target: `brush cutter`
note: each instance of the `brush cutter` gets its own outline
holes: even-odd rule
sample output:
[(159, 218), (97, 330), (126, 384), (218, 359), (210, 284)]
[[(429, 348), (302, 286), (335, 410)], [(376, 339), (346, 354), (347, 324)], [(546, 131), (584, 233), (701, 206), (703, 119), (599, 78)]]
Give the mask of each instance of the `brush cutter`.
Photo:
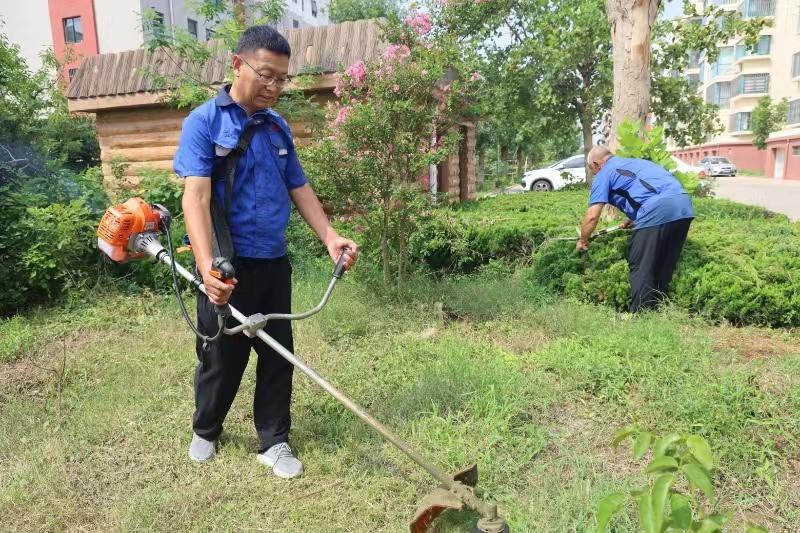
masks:
[[(475, 495), (474, 488), (477, 482), (477, 469), (474, 464), (454, 474), (449, 474), (430, 462), (343, 393), (337, 389), (300, 358), (285, 348), (263, 330), (269, 320), (298, 320), (307, 318), (321, 311), (328, 301), (336, 283), (343, 276), (345, 253), (339, 259), (330, 282), (319, 304), (308, 312), (293, 314), (245, 315), (230, 305), (219, 308), (219, 330), (214, 337), (202, 336), (187, 314), (178, 289), (177, 275), (183, 276), (196, 290), (206, 293), (201, 279), (173, 260), (174, 253), (169, 231), (171, 216), (168, 210), (157, 204), (149, 204), (139, 198), (132, 198), (124, 203), (108, 209), (101, 220), (97, 233), (99, 249), (115, 262), (124, 262), (152, 257), (171, 268), (176, 292), (184, 318), (195, 333), (207, 343), (217, 341), (222, 334), (242, 334), (260, 339), (306, 375), (343, 405), (437, 480), (440, 486), (423, 499), (410, 524), (410, 533), (419, 533), (429, 530), (437, 516), (448, 509), (461, 510), (467, 508), (477, 511), (481, 516), (476, 525), (475, 532), (493, 533), (510, 532), (509, 527), (499, 515), (495, 504), (486, 502)], [(212, 275), (225, 281), (234, 277), (233, 267), (227, 259), (216, 258), (212, 267)], [(233, 317), (240, 325), (230, 328), (224, 327), (227, 315)], [(160, 234), (166, 235), (168, 248), (163, 247), (159, 239)]]

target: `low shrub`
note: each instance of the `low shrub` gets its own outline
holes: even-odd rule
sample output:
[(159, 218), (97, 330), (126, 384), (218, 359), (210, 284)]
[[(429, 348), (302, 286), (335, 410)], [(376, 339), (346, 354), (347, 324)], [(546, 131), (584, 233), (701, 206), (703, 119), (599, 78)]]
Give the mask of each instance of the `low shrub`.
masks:
[[(444, 273), (469, 272), (496, 259), (523, 265), (525, 277), (554, 291), (586, 301), (606, 303), (622, 310), (627, 308), (629, 300), (628, 271), (626, 257), (629, 234), (619, 233), (597, 238), (586, 255), (576, 254), (573, 241), (552, 241), (551, 236), (573, 236), (587, 204), (586, 192), (557, 192), (548, 194), (525, 194), (504, 196), (438, 210), (430, 224), (417, 230), (411, 239), (414, 257), (435, 271)], [(697, 217), (693, 224), (672, 284), (673, 299), (681, 307), (714, 320), (727, 320), (733, 323), (796, 327), (800, 324), (800, 279), (796, 274), (800, 269), (800, 225), (791, 223), (783, 216), (758, 208), (715, 199), (700, 198), (694, 200)]]

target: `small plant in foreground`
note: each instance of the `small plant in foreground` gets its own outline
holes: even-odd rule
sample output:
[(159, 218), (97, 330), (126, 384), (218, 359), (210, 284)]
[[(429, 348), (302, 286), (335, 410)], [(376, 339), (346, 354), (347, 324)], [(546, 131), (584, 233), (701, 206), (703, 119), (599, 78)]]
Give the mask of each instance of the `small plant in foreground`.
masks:
[[(647, 486), (631, 491), (628, 497), (622, 492), (611, 493), (598, 503), (596, 532), (605, 532), (612, 517), (621, 511), (626, 502), (632, 500), (636, 502), (640, 529), (646, 533), (677, 532), (690, 532), (709, 533), (723, 531), (723, 527), (731, 518), (731, 512), (714, 512), (716, 506), (711, 472), (714, 467), (714, 459), (708, 442), (701, 436), (690, 434), (671, 434), (658, 438), (651, 433), (633, 428), (626, 428), (618, 433), (612, 441), (615, 447), (627, 439), (633, 439), (632, 452), (635, 460), (640, 460), (652, 449), (651, 459), (645, 468), (645, 473), (653, 477)], [(767, 533), (766, 528), (748, 523), (745, 533)]]

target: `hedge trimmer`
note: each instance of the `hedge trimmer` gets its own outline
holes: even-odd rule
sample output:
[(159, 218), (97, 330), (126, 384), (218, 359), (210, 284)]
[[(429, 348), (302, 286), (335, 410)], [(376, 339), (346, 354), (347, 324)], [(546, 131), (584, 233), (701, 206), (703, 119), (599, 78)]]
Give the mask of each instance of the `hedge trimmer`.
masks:
[[(621, 230), (627, 229), (621, 224), (609, 227), (594, 232), (590, 235), (590, 239), (591, 239)], [(549, 238), (545, 239), (544, 243), (551, 241), (576, 241), (580, 239), (581, 232), (579, 227), (576, 226), (576, 235), (568, 237), (559, 237)]]
[[(266, 333), (263, 329), (269, 320), (300, 320), (316, 314), (325, 306), (337, 282), (343, 276), (345, 253), (339, 258), (331, 280), (319, 304), (307, 312), (295, 314), (255, 314), (247, 317), (231, 305), (218, 306), (219, 329), (215, 336), (202, 336), (192, 323), (181, 299), (177, 276), (183, 276), (196, 290), (206, 293), (201, 279), (173, 260), (174, 251), (169, 231), (171, 216), (167, 209), (157, 204), (149, 204), (139, 198), (133, 198), (122, 204), (109, 208), (103, 216), (98, 229), (98, 248), (115, 262), (124, 262), (152, 257), (168, 266), (172, 270), (174, 286), (183, 316), (194, 332), (206, 343), (216, 342), (223, 334), (231, 335), (242, 334), (260, 339), (306, 375), (343, 405), (437, 480), (440, 486), (423, 499), (410, 525), (410, 533), (421, 533), (428, 530), (437, 516), (447, 509), (473, 509), (481, 515), (474, 530), (479, 533), (506, 533), (510, 531), (509, 526), (498, 514), (496, 504), (486, 502), (476, 496), (474, 490), (477, 480), (477, 467), (472, 465), (454, 474), (449, 474), (430, 462), (321, 376), (303, 360), (288, 350)], [(226, 258), (214, 258), (211, 274), (224, 281), (234, 277), (233, 266)], [(231, 329), (225, 326), (225, 318), (230, 316), (241, 324)], [(163, 247), (159, 239), (160, 234), (166, 234), (168, 248)]]

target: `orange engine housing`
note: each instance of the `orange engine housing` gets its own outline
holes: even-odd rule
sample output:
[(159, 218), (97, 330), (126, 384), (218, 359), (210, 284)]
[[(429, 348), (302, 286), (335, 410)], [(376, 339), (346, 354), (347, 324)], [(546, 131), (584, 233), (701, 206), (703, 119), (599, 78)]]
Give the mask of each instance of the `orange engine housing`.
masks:
[(108, 208), (101, 220), (97, 231), (98, 241), (98, 248), (115, 262), (124, 262), (144, 258), (146, 254), (130, 252), (129, 245), (132, 236), (149, 231), (158, 232), (162, 217), (161, 213), (141, 198), (134, 197), (121, 204)]

